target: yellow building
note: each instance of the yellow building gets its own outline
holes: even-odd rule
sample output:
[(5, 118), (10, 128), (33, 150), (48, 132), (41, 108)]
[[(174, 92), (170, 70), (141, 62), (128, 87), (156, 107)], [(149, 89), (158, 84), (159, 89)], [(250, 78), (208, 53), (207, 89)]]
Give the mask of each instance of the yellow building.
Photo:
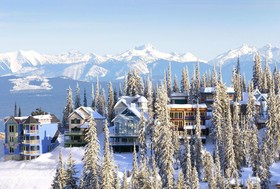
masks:
[[(188, 134), (189, 134), (189, 139), (192, 134), (194, 134), (195, 126), (195, 120), (196, 116), (197, 104), (171, 104), (169, 105), (168, 105), (170, 109), (170, 114), (171, 122), (172, 122), (174, 126), (173, 130), (179, 132), (179, 137), (183, 139), (184, 133), (186, 129)], [(207, 122), (207, 108), (206, 104), (198, 104), (199, 110), (200, 110), (201, 124), (201, 135), (203, 142), (205, 142), (206, 136), (209, 132), (209, 130)]]

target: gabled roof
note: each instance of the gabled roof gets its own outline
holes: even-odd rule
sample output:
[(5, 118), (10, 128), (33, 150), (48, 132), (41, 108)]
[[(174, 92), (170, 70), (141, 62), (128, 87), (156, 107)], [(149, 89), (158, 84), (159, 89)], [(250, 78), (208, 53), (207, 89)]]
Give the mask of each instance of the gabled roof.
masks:
[(9, 116), (11, 117), (7, 117), (5, 120), (5, 124), (8, 122), (17, 123), (18, 125), (18, 122), (15, 118), (14, 116)]
[[(214, 93), (216, 89), (215, 87), (204, 87), (206, 88), (201, 88), (200, 91), (202, 93)], [(229, 93), (235, 93), (234, 88), (231, 87), (227, 87), (227, 88), (226, 92)]]
[(24, 122), (24, 124), (38, 123), (39, 123), (33, 116), (29, 116)]
[(82, 119), (86, 119), (86, 118), (82, 111), (80, 110), (83, 109), (88, 115), (89, 117), (90, 113), (92, 115), (94, 119), (105, 119), (105, 117), (101, 115), (96, 111), (95, 111), (90, 107), (86, 107), (82, 106), (78, 108), (71, 113), (68, 117), (70, 117), (75, 113), (81, 117)]

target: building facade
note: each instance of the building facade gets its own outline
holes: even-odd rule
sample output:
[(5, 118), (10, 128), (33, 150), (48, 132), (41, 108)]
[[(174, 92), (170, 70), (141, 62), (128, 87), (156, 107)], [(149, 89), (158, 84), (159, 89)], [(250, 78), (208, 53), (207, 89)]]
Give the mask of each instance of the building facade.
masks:
[(105, 121), (105, 117), (104, 117), (90, 107), (85, 107), (81, 106), (71, 113), (68, 118), (69, 124), (69, 130), (64, 132), (64, 146), (67, 147), (75, 147), (84, 146), (86, 145), (85, 136), (88, 129), (88, 128), (89, 121), (91, 114), (94, 119), (96, 123), (96, 125), (97, 135), (98, 135), (102, 132), (103, 132)]
[(128, 96), (122, 96), (119, 100), (114, 107), (115, 118), (112, 120), (114, 124), (114, 128), (113, 133), (110, 133), (110, 145), (115, 152), (133, 152), (134, 143), (138, 150), (139, 123), (141, 118), (141, 113), (143, 113), (144, 119), (146, 121), (148, 120), (147, 107), (147, 99), (142, 96), (137, 95), (132, 97)]
[(4, 152), (5, 160), (29, 160), (37, 158), (41, 154), (51, 151), (57, 144), (58, 146), (57, 138), (59, 134), (58, 129), (59, 120), (53, 115), (36, 115), (38, 116), (20, 117), (15, 117), (11, 116), (5, 119), (5, 137)]
[(171, 121), (173, 124), (173, 128), (174, 132), (179, 132), (179, 136), (182, 140), (184, 137), (184, 133), (187, 132), (188, 136), (189, 139), (194, 133), (195, 135), (195, 127), (196, 121), (195, 123), (197, 107), (198, 109), (199, 107), (200, 114), (201, 124), (200, 122), (201, 128), (201, 138), (204, 143), (206, 139), (206, 137), (209, 133), (209, 126), (207, 123), (207, 108), (206, 104), (169, 104), (168, 106), (170, 110), (170, 117)]

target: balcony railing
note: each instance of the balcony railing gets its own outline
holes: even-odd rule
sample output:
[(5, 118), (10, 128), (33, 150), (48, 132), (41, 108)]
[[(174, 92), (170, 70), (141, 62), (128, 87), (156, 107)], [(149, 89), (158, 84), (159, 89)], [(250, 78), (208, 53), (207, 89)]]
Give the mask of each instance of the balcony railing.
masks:
[(75, 136), (73, 135), (78, 136), (76, 135), (80, 136), (85, 135), (85, 133), (81, 131), (65, 131), (64, 134), (66, 136)]
[(37, 130), (24, 130), (24, 134), (39, 134), (39, 131)]
[(86, 141), (82, 140), (75, 140), (65, 139), (64, 142), (66, 144), (78, 144), (85, 145), (86, 143)]
[[(186, 115), (185, 120), (192, 120), (196, 119), (196, 116), (187, 116)], [(206, 116), (200, 116), (201, 119), (206, 119)]]
[(133, 146), (135, 145), (133, 144), (138, 145), (138, 142), (110, 142), (110, 145), (113, 146)]
[(23, 144), (35, 144), (39, 145), (39, 140), (23, 140)]
[(33, 150), (27, 151), (29, 150), (24, 150), (23, 153), (25, 155), (39, 155), (40, 154), (39, 150)]

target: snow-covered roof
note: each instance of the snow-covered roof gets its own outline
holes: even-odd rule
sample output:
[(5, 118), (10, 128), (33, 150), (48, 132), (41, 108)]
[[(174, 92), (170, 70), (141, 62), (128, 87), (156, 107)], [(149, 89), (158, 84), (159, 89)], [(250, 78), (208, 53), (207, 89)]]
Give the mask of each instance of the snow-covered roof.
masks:
[(138, 99), (138, 103), (144, 103), (148, 102), (146, 98), (144, 96), (140, 96)]
[[(171, 108), (197, 108), (197, 104), (169, 104), (168, 107)], [(198, 107), (201, 108), (207, 108), (207, 105), (205, 104), (198, 104)]]
[(172, 92), (170, 96), (173, 97), (187, 97), (188, 95), (188, 93), (183, 93), (173, 92), (173, 94)]
[[(215, 87), (204, 87), (206, 88), (201, 88), (200, 92), (205, 93), (214, 93), (215, 91)], [(235, 93), (234, 88), (231, 87), (227, 87), (227, 88), (226, 92), (229, 93)]]
[(88, 115), (92, 114), (93, 118), (96, 119), (105, 119), (105, 117), (101, 115), (96, 111), (95, 111), (90, 107), (86, 107), (82, 106), (78, 108), (73, 112), (69, 115), (69, 117), (72, 116), (73, 113), (77, 113), (82, 119), (86, 119), (86, 118), (82, 110), (80, 109), (83, 109)]
[(88, 124), (89, 126), (89, 122), (85, 122), (84, 124), (79, 127), (82, 128), (87, 128), (85, 129), (89, 128)]

